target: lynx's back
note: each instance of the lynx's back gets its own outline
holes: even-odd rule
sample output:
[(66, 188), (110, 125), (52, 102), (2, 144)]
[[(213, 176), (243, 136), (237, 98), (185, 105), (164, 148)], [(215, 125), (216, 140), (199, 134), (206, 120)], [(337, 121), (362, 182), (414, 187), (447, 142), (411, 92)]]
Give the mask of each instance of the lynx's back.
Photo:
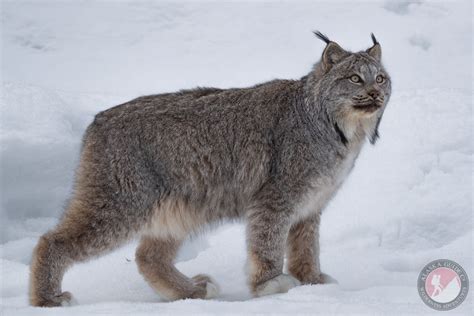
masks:
[(155, 188), (154, 203), (192, 204), (196, 214), (200, 212), (206, 222), (231, 217), (240, 217), (246, 209), (245, 204), (268, 178), (272, 160), (276, 151), (274, 134), (286, 113), (290, 113), (292, 109), (287, 101), (295, 98), (299, 83), (291, 81), (275, 81), (266, 84), (244, 89), (223, 90), (210, 88), (182, 91), (177, 93), (141, 97), (98, 114), (87, 133), (84, 142), (100, 142), (104, 145), (96, 149), (95, 154), (100, 162), (101, 168), (116, 176), (117, 188), (134, 199), (142, 183)]

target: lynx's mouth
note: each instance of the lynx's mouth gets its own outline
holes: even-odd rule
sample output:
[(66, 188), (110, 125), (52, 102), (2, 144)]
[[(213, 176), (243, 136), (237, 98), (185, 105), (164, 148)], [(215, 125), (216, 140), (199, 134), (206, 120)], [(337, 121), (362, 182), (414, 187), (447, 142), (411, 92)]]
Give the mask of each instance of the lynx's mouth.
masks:
[(353, 108), (357, 111), (359, 111), (367, 113), (372, 113), (379, 109), (382, 106), (375, 102), (372, 103), (364, 104), (353, 105)]

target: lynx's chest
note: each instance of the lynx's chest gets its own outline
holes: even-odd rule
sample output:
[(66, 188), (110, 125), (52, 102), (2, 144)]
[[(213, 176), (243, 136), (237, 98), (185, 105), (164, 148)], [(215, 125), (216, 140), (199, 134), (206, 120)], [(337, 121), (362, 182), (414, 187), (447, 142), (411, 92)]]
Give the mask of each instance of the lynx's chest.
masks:
[(295, 212), (295, 217), (294, 221), (297, 221), (318, 212), (321, 212), (336, 193), (353, 168), (356, 159), (359, 153), (359, 150), (353, 150), (343, 159), (337, 163), (335, 163), (331, 170), (326, 170), (323, 172), (324, 176), (319, 176), (312, 179), (308, 188), (301, 198), (300, 202), (297, 205)]

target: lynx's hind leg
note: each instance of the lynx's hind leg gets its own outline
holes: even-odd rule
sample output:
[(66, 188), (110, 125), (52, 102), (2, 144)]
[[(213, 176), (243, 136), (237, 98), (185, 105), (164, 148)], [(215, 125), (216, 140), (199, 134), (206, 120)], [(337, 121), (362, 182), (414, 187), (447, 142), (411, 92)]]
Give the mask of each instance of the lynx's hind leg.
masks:
[(48, 307), (69, 305), (73, 296), (68, 292), (62, 292), (61, 285), (64, 273), (74, 262), (83, 261), (112, 250), (122, 244), (130, 238), (134, 230), (133, 224), (122, 219), (120, 210), (115, 207), (104, 206), (100, 209), (93, 203), (81, 202), (73, 200), (63, 219), (56, 228), (41, 237), (34, 251), (30, 268), (30, 304), (34, 306), (43, 306)]
[(194, 298), (209, 299), (218, 296), (218, 287), (214, 281), (208, 276), (202, 274), (189, 278), (175, 268), (173, 261), (182, 242), (171, 237), (167, 238), (151, 236), (144, 236), (141, 241), (136, 253), (136, 259), (140, 273), (141, 273), (152, 288), (168, 300), (175, 300), (187, 298)]

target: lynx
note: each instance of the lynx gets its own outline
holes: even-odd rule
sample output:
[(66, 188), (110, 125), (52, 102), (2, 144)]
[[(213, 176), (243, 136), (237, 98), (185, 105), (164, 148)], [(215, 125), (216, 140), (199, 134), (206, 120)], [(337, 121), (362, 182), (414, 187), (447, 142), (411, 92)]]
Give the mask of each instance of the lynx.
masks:
[[(138, 269), (150, 286), (163, 297), (169, 300), (188, 298), (212, 298), (219, 294), (217, 284), (208, 275), (202, 274), (189, 278), (175, 268), (173, 261), (180, 246), (188, 236), (200, 233), (211, 224), (234, 219), (243, 219), (246, 223), (249, 274), (248, 281), (252, 293), (256, 296), (285, 292), (300, 284), (318, 284), (327, 282), (330, 278), (319, 270), (319, 229), (321, 213), (351, 170), (366, 140), (374, 144), (378, 137), (378, 128), (391, 93), (391, 80), (381, 63), (381, 47), (372, 33), (373, 44), (369, 49), (355, 53), (345, 50), (320, 32), (314, 33), (327, 44), (321, 58), (307, 75), (298, 80), (275, 80), (247, 88), (231, 89), (204, 88), (140, 97), (97, 114), (85, 133), (72, 197), (58, 225), (39, 239), (32, 258), (30, 281), (30, 304), (37, 306), (52, 306), (67, 305), (72, 299), (71, 293), (62, 291), (61, 284), (65, 271), (76, 262), (83, 261), (111, 250), (136, 237), (142, 239), (135, 253)], [(287, 255), (288, 272), (283, 271), (284, 256)]]

